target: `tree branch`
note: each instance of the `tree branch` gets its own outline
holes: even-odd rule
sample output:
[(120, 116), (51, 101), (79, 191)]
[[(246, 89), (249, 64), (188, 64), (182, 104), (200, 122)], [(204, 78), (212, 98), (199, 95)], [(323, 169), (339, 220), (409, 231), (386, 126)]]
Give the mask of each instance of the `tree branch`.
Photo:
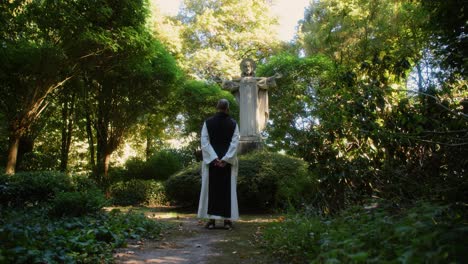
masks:
[(436, 104), (440, 106), (451, 113), (455, 115), (465, 117), (463, 118), (468, 118), (468, 114), (460, 113), (462, 112), (457, 112), (447, 107), (440, 102), (440, 99), (435, 96), (423, 92), (410, 90), (404, 89), (391, 89), (393, 90), (402, 91), (410, 93), (420, 94), (434, 99), (435, 101), (436, 99)]

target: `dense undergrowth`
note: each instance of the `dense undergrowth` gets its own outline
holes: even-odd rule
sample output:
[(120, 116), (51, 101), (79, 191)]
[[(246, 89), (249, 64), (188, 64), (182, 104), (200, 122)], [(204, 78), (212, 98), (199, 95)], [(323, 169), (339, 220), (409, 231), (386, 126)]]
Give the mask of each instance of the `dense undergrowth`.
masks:
[(116, 211), (108, 213), (101, 212), (96, 214), (79, 217), (68, 217), (58, 218), (50, 217), (44, 209), (26, 209), (18, 211), (8, 210), (3, 212), (0, 221), (1, 225), (0, 230), (0, 263), (113, 263), (112, 250), (116, 248), (125, 246), (127, 239), (156, 238), (165, 226), (161, 223), (146, 218), (143, 214), (129, 213), (123, 213)]
[(420, 202), (407, 209), (389, 205), (384, 203), (375, 203), (368, 207), (351, 207), (334, 216), (320, 216), (314, 211), (290, 214), (283, 221), (271, 224), (263, 231), (265, 247), (274, 255), (294, 263), (466, 263), (468, 256), (466, 249), (468, 241), (468, 226), (466, 220), (466, 205), (445, 206), (427, 202)]
[(24, 172), (12, 176), (0, 175), (0, 263), (113, 263), (112, 251), (116, 248), (125, 246), (128, 239), (156, 238), (167, 225), (150, 219), (143, 215), (131, 212), (123, 213), (117, 210), (106, 212), (102, 208), (109, 203), (104, 194), (91, 180), (74, 176), (70, 176), (57, 172)]

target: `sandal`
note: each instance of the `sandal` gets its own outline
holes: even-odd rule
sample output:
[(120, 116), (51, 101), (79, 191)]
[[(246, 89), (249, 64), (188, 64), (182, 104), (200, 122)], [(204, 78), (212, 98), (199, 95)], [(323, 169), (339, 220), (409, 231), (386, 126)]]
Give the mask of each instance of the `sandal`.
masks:
[(232, 230), (233, 226), (232, 227), (232, 222), (229, 220), (224, 220), (224, 229), (228, 230)]
[(211, 219), (206, 223), (205, 228), (210, 229), (214, 229), (215, 227), (215, 220)]

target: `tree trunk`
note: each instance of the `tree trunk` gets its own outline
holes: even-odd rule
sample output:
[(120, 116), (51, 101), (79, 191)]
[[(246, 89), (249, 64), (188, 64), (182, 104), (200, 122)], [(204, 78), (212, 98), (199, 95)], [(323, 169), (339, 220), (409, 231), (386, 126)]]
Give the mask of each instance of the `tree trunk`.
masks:
[(22, 163), (24, 159), (25, 154), (30, 153), (32, 152), (34, 148), (35, 136), (30, 133), (26, 133), (26, 134), (21, 136), (19, 142), (17, 155), (16, 168), (17, 171), (20, 168)]
[(90, 115), (89, 110), (85, 110), (86, 112), (86, 128), (88, 143), (89, 147), (90, 159), (90, 166), (95, 173), (96, 170), (96, 161), (95, 157), (94, 140), (92, 129), (91, 119)]
[(146, 149), (145, 151), (146, 161), (148, 161), (152, 154), (153, 146), (153, 138), (151, 137), (149, 132), (147, 132), (146, 139)]
[(18, 135), (13, 135), (15, 136), (11, 136), (9, 144), (8, 153), (8, 158), (5, 173), (11, 175), (15, 173), (16, 167), (17, 158), (20, 136)]
[(107, 180), (108, 178), (108, 174), (110, 161), (111, 153), (105, 153), (104, 160), (104, 176)]
[(70, 101), (65, 100), (63, 104), (62, 113), (62, 133), (61, 156), (60, 171), (66, 171), (68, 166), (68, 160), (71, 143), (72, 134), (73, 130), (73, 119), (75, 94), (73, 93)]

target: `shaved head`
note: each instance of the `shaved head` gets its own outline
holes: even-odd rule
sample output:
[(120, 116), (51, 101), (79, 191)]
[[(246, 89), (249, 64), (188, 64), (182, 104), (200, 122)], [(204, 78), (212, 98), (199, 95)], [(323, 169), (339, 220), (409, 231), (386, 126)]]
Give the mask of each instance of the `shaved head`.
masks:
[(226, 99), (220, 99), (217, 104), (216, 109), (220, 111), (227, 112), (229, 109), (229, 101)]

